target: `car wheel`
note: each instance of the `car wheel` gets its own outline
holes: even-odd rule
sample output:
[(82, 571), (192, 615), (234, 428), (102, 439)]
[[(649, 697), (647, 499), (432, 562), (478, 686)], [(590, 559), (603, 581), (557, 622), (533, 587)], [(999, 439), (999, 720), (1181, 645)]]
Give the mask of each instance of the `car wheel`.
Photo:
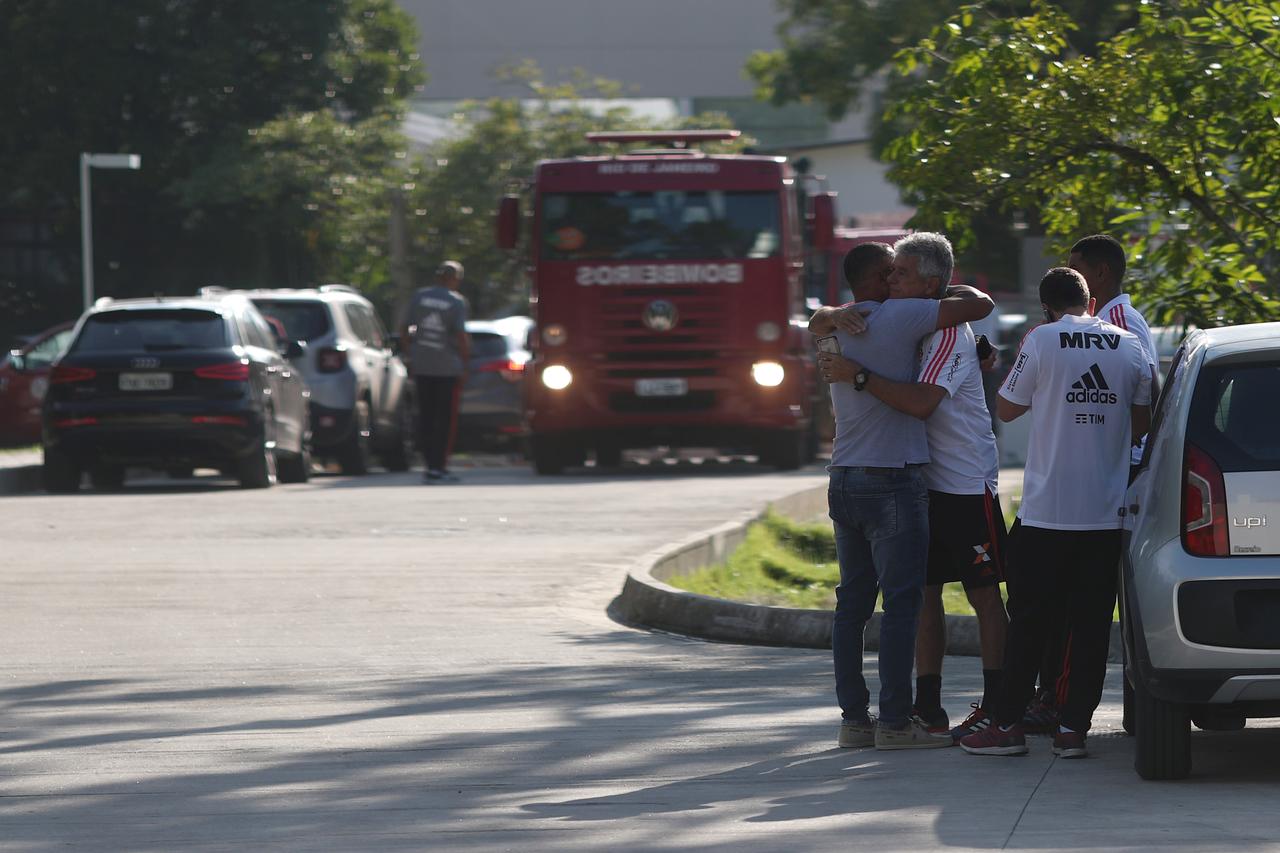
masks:
[(1134, 735), (1136, 727), (1134, 706), (1135, 702), (1134, 689), (1126, 672), (1122, 677), (1123, 704), (1122, 721), (1122, 728), (1127, 735)]
[(101, 491), (116, 491), (123, 487), (125, 479), (125, 471), (124, 466), (97, 464), (90, 467), (90, 480), (94, 488)]
[(82, 476), (81, 469), (70, 457), (59, 451), (45, 447), (42, 473), (43, 483), (46, 490), (51, 493), (63, 494), (76, 492), (80, 487)]
[(398, 426), (394, 438), (394, 443), (381, 458), (383, 465), (388, 471), (397, 472), (407, 471), (411, 466), (415, 448), (415, 419), (413, 409), (407, 400), (403, 400), (398, 408), (397, 417)]
[(281, 454), (278, 459), (278, 478), (281, 483), (303, 483), (309, 480), (312, 461), (309, 449), (304, 443), (299, 452), (285, 455)]
[(1135, 769), (1140, 777), (1147, 780), (1171, 780), (1187, 778), (1191, 768), (1190, 737), (1190, 722), (1187, 706), (1161, 700), (1151, 695), (1140, 680), (1134, 684), (1134, 714), (1136, 726)]
[(598, 467), (614, 468), (622, 466), (623, 452), (620, 446), (613, 444), (600, 444), (596, 450), (596, 463)]
[(370, 415), (368, 403), (363, 400), (358, 400), (353, 411), (353, 429), (339, 451), (339, 463), (342, 473), (346, 475), (363, 475), (368, 473), (370, 466)]
[(563, 440), (536, 435), (531, 437), (532, 460), (535, 472), (540, 475), (557, 475), (562, 473), (568, 462), (566, 450)]
[[(238, 469), (238, 479), (241, 487), (246, 489), (270, 487), (277, 481), (276, 454), (274, 443), (268, 436), (266, 428), (259, 444), (250, 455), (240, 462)], [(269, 420), (272, 416), (268, 413), (265, 417)]]

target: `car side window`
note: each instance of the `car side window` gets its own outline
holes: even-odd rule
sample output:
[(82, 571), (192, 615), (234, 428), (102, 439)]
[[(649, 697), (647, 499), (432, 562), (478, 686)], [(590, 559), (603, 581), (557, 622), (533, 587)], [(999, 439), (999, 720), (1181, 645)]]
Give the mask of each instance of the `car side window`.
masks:
[(270, 334), (264, 325), (260, 325), (259, 319), (248, 312), (238, 314), (244, 339), (249, 345), (266, 349), (274, 349)]
[(1152, 419), (1140, 467), (1144, 468), (1148, 465), (1155, 441), (1163, 425), (1168, 407), (1168, 402), (1181, 377), (1185, 363), (1186, 346), (1179, 348), (1172, 361), (1167, 378), (1163, 384)]
[(370, 332), (370, 336), (371, 346), (380, 349), (385, 348), (387, 336), (384, 328), (376, 313), (372, 310), (370, 306), (364, 305), (359, 307), (366, 318), (366, 323)]
[(25, 356), (25, 361), (28, 369), (39, 369), (47, 367), (65, 350), (72, 334), (72, 330), (65, 330), (49, 337), (31, 349)]
[(352, 303), (346, 303), (343, 307), (349, 324), (356, 337), (366, 346), (372, 346), (370, 339), (367, 321), (359, 309), (359, 305)]

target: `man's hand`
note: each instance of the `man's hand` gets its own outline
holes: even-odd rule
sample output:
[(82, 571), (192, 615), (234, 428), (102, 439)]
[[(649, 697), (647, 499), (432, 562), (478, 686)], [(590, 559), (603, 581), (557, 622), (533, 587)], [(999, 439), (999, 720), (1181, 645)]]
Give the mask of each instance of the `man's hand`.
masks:
[(819, 372), (827, 383), (845, 382), (852, 383), (856, 374), (863, 369), (861, 365), (840, 355), (832, 353), (820, 352), (817, 359)]
[(854, 303), (835, 310), (832, 319), (836, 328), (850, 334), (856, 335), (865, 332), (868, 327), (867, 321), (860, 307)]
[(850, 304), (842, 307), (833, 307), (825, 306), (818, 309), (811, 318), (809, 324), (809, 331), (816, 336), (824, 336), (832, 334), (837, 330), (841, 330), (851, 334), (860, 334), (866, 330), (867, 322), (860, 307), (854, 304)]

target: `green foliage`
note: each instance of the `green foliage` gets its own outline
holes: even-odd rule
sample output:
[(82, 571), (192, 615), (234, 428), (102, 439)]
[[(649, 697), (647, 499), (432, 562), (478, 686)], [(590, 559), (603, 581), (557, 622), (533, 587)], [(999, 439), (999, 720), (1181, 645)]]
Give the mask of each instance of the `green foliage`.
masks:
[[(778, 104), (799, 100), (815, 100), (825, 106), (831, 119), (839, 119), (859, 99), (867, 82), (886, 68), (899, 50), (915, 45), (957, 10), (955, 0), (778, 0), (784, 20), (777, 30), (782, 49), (754, 53), (747, 63), (747, 72), (757, 83), (757, 95)], [(1090, 53), (1098, 40), (1118, 30), (1132, 15), (1133, 4), (1124, 0), (1066, 0), (1064, 5), (1081, 25), (1075, 47), (1082, 52)], [(1009, 17), (1027, 13), (1033, 4), (1028, 0), (1005, 0), (989, 4), (992, 13)], [(901, 90), (890, 87), (889, 102), (894, 101)]]
[(1091, 56), (1078, 53), (1070, 42), (1077, 27), (1067, 13), (1038, 1), (1027, 16), (1006, 17), (990, 4), (968, 6), (898, 58), (898, 71), (907, 76), (926, 68), (936, 72), (892, 108), (891, 115), (911, 129), (886, 147), (892, 178), (921, 210), (913, 224), (943, 229), (964, 244), (975, 212), (991, 207), (1034, 212), (1060, 250), (1081, 234), (1108, 231), (1129, 242), (1132, 287), (1156, 322), (1180, 319), (1200, 326), (1280, 317), (1273, 279), (1280, 225), (1269, 204), (1280, 190), (1280, 2), (1242, 4), (1196, 0), (1144, 0), (1134, 26), (1100, 42)]
[[(69, 0), (0, 0), (0, 73), (11, 84), (0, 89), (0, 206), (10, 218), (47, 224), (55, 250), (46, 281), (28, 280), (28, 300), (79, 277), (77, 156), (83, 151), (141, 153), (143, 170), (128, 174), (94, 173), (94, 199), (99, 293), (121, 296), (162, 291), (179, 294), (208, 283), (282, 285), (343, 278), (364, 283), (384, 277), (369, 248), (385, 244), (387, 157), (405, 146), (397, 137), (395, 114), (426, 78), (414, 50), (417, 39), (413, 19), (391, 0), (276, 0), (270, 3), (227, 3), (210, 0), (134, 0), (128, 3), (76, 3)], [(54, 315), (64, 317), (79, 311), (77, 294), (71, 287)], [(369, 224), (381, 218), (383, 235), (371, 242)]]
[[(409, 175), (408, 208), (412, 222), (410, 260), (415, 283), (427, 282), (440, 261), (451, 258), (461, 261), (467, 270), (463, 288), (476, 316), (527, 311), (527, 284), (522, 277), (526, 261), (524, 252), (507, 253), (495, 248), (493, 211), (501, 196), (510, 192), (524, 193), (538, 160), (613, 152), (618, 146), (603, 146), (586, 141), (588, 131), (655, 129), (651, 123), (636, 118), (626, 108), (597, 109), (589, 100), (620, 97), (622, 88), (617, 83), (577, 73), (566, 82), (545, 83), (535, 65), (525, 64), (506, 73), (526, 86), (527, 94), (524, 98), (499, 98), (463, 107), (464, 133), (434, 149)], [(679, 121), (681, 127), (727, 127), (727, 119), (714, 113)], [(721, 146), (707, 150), (736, 150), (741, 144)]]

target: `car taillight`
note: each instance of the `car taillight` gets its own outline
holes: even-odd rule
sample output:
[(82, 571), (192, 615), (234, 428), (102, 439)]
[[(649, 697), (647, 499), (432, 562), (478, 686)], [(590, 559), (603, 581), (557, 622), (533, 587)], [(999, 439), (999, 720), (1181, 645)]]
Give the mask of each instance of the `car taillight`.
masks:
[(91, 380), (96, 377), (96, 370), (90, 368), (62, 365), (58, 365), (52, 369), (49, 380), (51, 384), (73, 383)]
[(522, 378), (525, 367), (524, 363), (509, 359), (503, 359), (484, 363), (475, 368), (476, 372), (498, 372), (506, 380), (514, 382)]
[(54, 428), (63, 429), (97, 425), (99, 420), (94, 417), (85, 417), (83, 418), (70, 418), (57, 420), (53, 422)]
[(193, 416), (191, 419), (192, 423), (198, 425), (217, 425), (240, 426), (246, 425), (246, 421), (244, 417), (239, 416), (221, 415), (213, 415), (209, 416)]
[(1197, 556), (1228, 556), (1229, 550), (1224, 478), (1218, 465), (1208, 454), (1191, 444), (1187, 444), (1184, 460), (1183, 525), (1184, 548), (1190, 554)]
[(324, 347), (318, 351), (316, 364), (319, 372), (324, 373), (333, 373), (344, 369), (347, 363), (347, 351), (343, 348)]
[(250, 370), (248, 363), (243, 361), (238, 361), (197, 367), (193, 372), (197, 378), (230, 381), (245, 381), (249, 380)]

